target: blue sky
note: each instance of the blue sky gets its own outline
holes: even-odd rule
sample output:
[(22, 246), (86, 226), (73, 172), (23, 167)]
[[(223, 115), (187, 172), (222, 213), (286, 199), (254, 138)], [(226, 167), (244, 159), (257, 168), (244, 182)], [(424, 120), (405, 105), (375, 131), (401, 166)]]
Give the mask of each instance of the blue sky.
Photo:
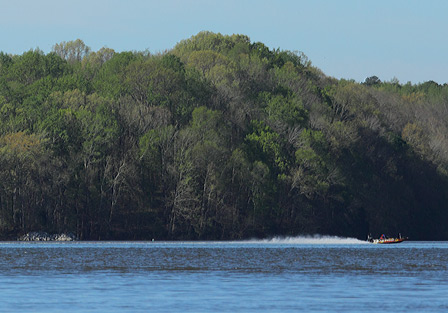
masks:
[(173, 48), (177, 42), (205, 30), (227, 34), (246, 34), (254, 41), (261, 41), (271, 48), (304, 52), (314, 65), (330, 76), (355, 80), (360, 82), (373, 74), (386, 81), (396, 78), (402, 83), (410, 82), (415, 83), (433, 80), (439, 83), (448, 82), (448, 0), (377, 0), (373, 1), (355, 0), (275, 0), (183, 0), (122, 0), (79, 0), (75, 1), (55, 0), (0, 0), (0, 51), (15, 54), (21, 54), (30, 49), (39, 48), (45, 52), (50, 52), (54, 44), (79, 38), (94, 50), (106, 46), (117, 51), (146, 50), (158, 52)]

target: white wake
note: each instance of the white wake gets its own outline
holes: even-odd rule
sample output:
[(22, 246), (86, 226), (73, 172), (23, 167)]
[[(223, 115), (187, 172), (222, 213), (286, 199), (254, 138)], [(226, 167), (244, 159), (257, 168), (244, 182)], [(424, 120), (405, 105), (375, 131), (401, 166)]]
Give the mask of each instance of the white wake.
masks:
[(307, 236), (300, 235), (302, 236), (290, 237), (282, 237), (278, 236), (270, 238), (262, 239), (253, 239), (246, 242), (250, 243), (254, 243), (269, 244), (269, 243), (276, 244), (301, 244), (320, 245), (345, 244), (343, 245), (352, 244), (364, 244), (368, 242), (354, 238), (340, 237), (336, 236), (316, 235), (305, 235)]

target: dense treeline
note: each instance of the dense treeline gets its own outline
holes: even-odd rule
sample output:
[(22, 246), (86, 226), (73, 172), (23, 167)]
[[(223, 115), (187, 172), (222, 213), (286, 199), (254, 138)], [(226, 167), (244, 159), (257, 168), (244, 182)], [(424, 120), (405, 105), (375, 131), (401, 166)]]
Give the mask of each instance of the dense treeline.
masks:
[(372, 75), (363, 84), (324, 76), (303, 54), (271, 49), (242, 35), (225, 36), (207, 32), (201, 32), (164, 53), (155, 55), (145, 52), (116, 52), (106, 47), (94, 53), (80, 40), (57, 44), (48, 55), (37, 49), (15, 56), (0, 52), (0, 232), (4, 239), (35, 230), (53, 232), (74, 232), (82, 239), (228, 239), (312, 233), (365, 237), (367, 233), (403, 233), (415, 239), (448, 239), (448, 137), (448, 86), (430, 82), (416, 85), (400, 83), (396, 80), (384, 82)]

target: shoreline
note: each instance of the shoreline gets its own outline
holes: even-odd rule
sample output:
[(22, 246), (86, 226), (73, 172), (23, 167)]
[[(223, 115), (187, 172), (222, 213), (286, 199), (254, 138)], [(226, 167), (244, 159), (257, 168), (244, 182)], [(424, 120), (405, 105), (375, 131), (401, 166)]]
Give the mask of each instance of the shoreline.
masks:
[(39, 242), (58, 241), (62, 242), (71, 241), (79, 241), (77, 237), (72, 233), (66, 233), (50, 234), (46, 232), (30, 232), (18, 237), (16, 241), (27, 241), (25, 242), (34, 241)]

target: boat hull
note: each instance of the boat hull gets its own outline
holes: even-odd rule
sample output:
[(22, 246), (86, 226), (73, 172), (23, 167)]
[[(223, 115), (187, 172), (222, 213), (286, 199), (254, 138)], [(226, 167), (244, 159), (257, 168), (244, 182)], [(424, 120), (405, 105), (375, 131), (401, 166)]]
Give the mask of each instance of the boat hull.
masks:
[(372, 241), (370, 241), (374, 244), (395, 244), (400, 243), (406, 240), (405, 238), (389, 238), (387, 239), (375, 239)]

